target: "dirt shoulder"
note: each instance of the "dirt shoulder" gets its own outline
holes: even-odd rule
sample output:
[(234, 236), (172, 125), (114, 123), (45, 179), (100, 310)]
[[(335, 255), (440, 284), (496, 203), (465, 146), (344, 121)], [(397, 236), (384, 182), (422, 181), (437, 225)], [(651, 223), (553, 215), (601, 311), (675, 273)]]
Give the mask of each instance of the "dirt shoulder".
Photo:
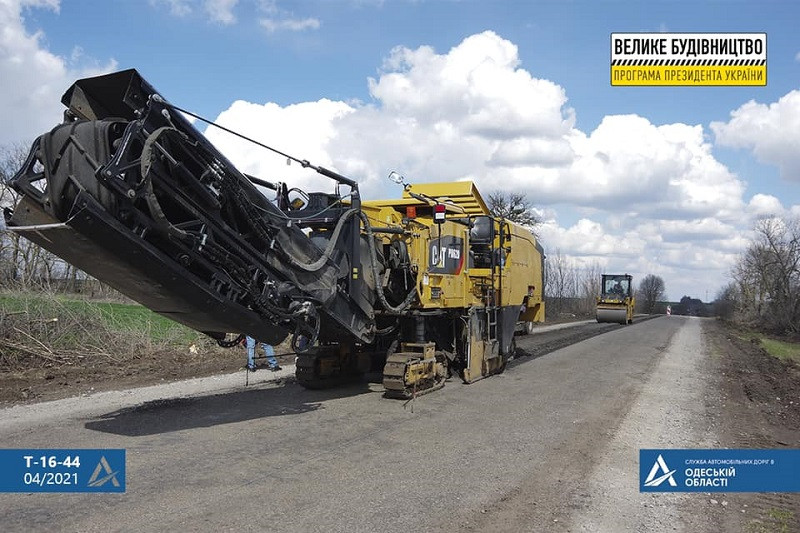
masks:
[[(142, 355), (133, 350), (129, 353), (120, 353), (109, 356), (96, 355), (70, 360), (70, 364), (37, 359), (37, 365), (31, 368), (5, 367), (0, 368), (0, 407), (53, 400), (105, 391), (145, 386), (242, 370), (246, 360), (246, 352), (243, 346), (226, 349), (218, 348), (209, 342), (209, 346), (198, 346), (167, 350)], [(279, 364), (294, 363), (295, 354), (288, 354), (288, 346), (281, 345), (275, 348)], [(263, 357), (256, 362), (266, 371)]]
[[(760, 345), (742, 338), (734, 327), (719, 321), (704, 321), (704, 333), (718, 371), (716, 375), (718, 395), (713, 406), (721, 448), (800, 448), (800, 366), (790, 361), (780, 360), (769, 355)], [(714, 515), (721, 531), (743, 531), (749, 533), (800, 531), (800, 494), (780, 493), (713, 493), (707, 496), (710, 505), (706, 510)]]

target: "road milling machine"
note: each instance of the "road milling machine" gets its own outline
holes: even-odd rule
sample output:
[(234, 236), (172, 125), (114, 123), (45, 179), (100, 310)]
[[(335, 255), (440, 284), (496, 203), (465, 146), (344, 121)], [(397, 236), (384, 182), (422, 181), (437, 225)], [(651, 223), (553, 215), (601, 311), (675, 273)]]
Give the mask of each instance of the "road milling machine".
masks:
[(633, 295), (632, 276), (625, 274), (603, 274), (601, 280), (601, 295), (597, 298), (596, 313), (597, 322), (606, 322), (628, 324), (632, 324), (635, 305), (635, 299)]
[(77, 81), (64, 93), (65, 121), (35, 140), (26, 162), (10, 183), (23, 199), (4, 213), (7, 226), (154, 311), (232, 346), (231, 332), (245, 334), (274, 345), (291, 337), (298, 383), (309, 388), (331, 387), (369, 372), (382, 372), (387, 396), (406, 398), (440, 388), (451, 374), (469, 383), (503, 370), (515, 351), (514, 330), (518, 321), (543, 322), (543, 251), (529, 230), (493, 216), (471, 181), (407, 185), (397, 173), (390, 176), (403, 187), (402, 199), (362, 201), (357, 181), (259, 143), (262, 147), (331, 179), (331, 192), (310, 192), (245, 174), (236, 169), (185, 117), (190, 113), (167, 102), (133, 69)]

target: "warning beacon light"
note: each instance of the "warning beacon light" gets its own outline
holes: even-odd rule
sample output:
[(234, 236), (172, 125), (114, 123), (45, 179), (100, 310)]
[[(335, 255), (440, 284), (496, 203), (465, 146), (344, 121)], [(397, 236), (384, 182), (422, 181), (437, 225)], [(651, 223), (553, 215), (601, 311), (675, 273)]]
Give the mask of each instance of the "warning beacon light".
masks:
[(439, 224), (443, 223), (445, 221), (446, 205), (439, 203), (434, 205), (433, 211), (434, 217), (434, 221)]

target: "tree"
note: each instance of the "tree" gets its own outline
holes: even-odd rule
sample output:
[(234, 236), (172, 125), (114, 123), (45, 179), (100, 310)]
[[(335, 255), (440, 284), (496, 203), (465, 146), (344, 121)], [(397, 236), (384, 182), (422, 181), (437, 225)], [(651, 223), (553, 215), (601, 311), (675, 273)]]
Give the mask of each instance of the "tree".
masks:
[[(54, 288), (54, 282), (66, 278), (72, 280), (72, 287), (74, 291), (76, 279), (81, 273), (53, 254), (5, 227), (4, 217), (0, 223), (0, 285), (11, 284), (23, 288), (37, 287), (48, 289)], [(5, 208), (13, 209), (20, 199), (20, 195), (10, 185), (11, 178), (24, 164), (28, 155), (28, 149), (20, 144), (0, 147), (0, 209)]]
[(535, 233), (534, 228), (541, 223), (541, 219), (535, 211), (533, 206), (524, 193), (506, 192), (497, 190), (490, 193), (488, 197), (488, 207), (494, 216), (504, 218), (510, 221), (527, 227)]
[(699, 299), (688, 296), (683, 296), (680, 300), (678, 304), (672, 307), (672, 313), (676, 315), (695, 316), (707, 316), (706, 305)]
[(544, 288), (547, 314), (552, 318), (557, 318), (562, 315), (593, 316), (595, 312), (596, 299), (600, 292), (601, 266), (596, 261), (583, 266), (577, 261), (562, 254), (561, 250), (557, 249), (546, 258), (546, 272)]
[(732, 318), (736, 310), (739, 299), (739, 292), (735, 282), (731, 282), (719, 291), (713, 303), (715, 315), (723, 319), (728, 320)]
[(737, 286), (743, 317), (754, 322), (760, 327), (780, 333), (800, 331), (800, 220), (773, 218), (759, 221), (755, 228), (755, 235), (748, 248), (740, 258), (733, 270), (732, 275)]
[(559, 249), (555, 249), (555, 253), (549, 255), (546, 260), (545, 292), (546, 304), (546, 310), (551, 316), (558, 317), (561, 313), (566, 312), (566, 300), (574, 296), (575, 292), (574, 279), (574, 270), (567, 257), (563, 255)]
[[(12, 280), (17, 280), (19, 276), (17, 265), (21, 262), (21, 258), (29, 255), (28, 252), (36, 246), (21, 239), (19, 235), (6, 229), (4, 217), (0, 224), (0, 284)], [(11, 188), (10, 181), (17, 169), (21, 167), (27, 156), (27, 150), (20, 146), (0, 146), (0, 212), (5, 208), (13, 208), (19, 200), (19, 194)]]
[(580, 286), (581, 312), (582, 315), (590, 316), (594, 315), (596, 307), (596, 300), (601, 292), (601, 281), (602, 269), (599, 263), (595, 261), (579, 270), (578, 277)]
[(637, 299), (639, 299), (642, 305), (642, 309), (648, 314), (652, 314), (658, 301), (663, 299), (665, 294), (665, 285), (663, 279), (659, 276), (648, 274), (641, 282), (637, 291)]

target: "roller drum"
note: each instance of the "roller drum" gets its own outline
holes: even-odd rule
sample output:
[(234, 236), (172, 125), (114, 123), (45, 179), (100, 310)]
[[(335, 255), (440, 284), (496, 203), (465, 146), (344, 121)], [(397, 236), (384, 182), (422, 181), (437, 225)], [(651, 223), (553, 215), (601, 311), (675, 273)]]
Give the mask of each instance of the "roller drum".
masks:
[(618, 323), (623, 325), (627, 323), (627, 310), (624, 308), (613, 309), (605, 308), (598, 308), (596, 311), (596, 316), (597, 322), (606, 323)]

